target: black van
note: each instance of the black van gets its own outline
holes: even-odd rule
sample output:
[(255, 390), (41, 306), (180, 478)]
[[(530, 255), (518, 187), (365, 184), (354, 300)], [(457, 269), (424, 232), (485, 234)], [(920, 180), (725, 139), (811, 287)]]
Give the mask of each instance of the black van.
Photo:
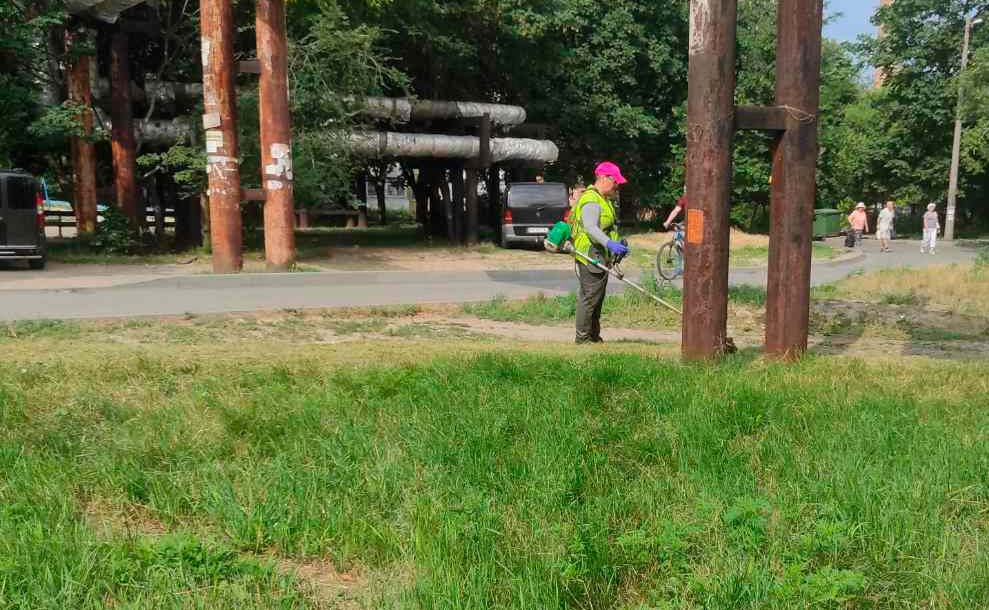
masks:
[(519, 182), (510, 184), (507, 188), (502, 213), (500, 245), (507, 248), (516, 245), (540, 246), (544, 238), (556, 222), (566, 219), (569, 212), (569, 195), (567, 186), (562, 183)]
[(19, 261), (26, 260), (31, 269), (43, 269), (47, 259), (45, 229), (44, 204), (38, 180), (31, 175), (19, 170), (0, 169), (0, 261), (10, 260)]

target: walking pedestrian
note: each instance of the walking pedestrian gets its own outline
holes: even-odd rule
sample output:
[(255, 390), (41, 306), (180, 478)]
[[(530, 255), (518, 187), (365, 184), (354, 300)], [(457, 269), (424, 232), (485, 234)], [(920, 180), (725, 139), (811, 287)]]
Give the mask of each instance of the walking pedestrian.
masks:
[(889, 246), (892, 235), (893, 227), (895, 216), (894, 201), (887, 201), (884, 208), (880, 213), (878, 218), (876, 234), (881, 246), (881, 252), (890, 252)]
[(936, 244), (938, 232), (941, 228), (935, 202), (927, 205), (927, 211), (923, 217), (923, 238), (920, 251), (923, 253), (928, 252), (933, 256), (935, 253)]
[(867, 212), (866, 214), (866, 206), (864, 202), (859, 202), (851, 214), (847, 218), (850, 228), (853, 233), (855, 241), (855, 246), (862, 246), (863, 235), (869, 231)]

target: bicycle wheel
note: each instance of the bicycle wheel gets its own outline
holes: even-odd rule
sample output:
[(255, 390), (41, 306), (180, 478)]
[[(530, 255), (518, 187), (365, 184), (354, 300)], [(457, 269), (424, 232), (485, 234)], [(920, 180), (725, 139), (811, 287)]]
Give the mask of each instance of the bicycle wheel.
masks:
[(682, 247), (673, 240), (662, 245), (657, 253), (656, 262), (656, 270), (660, 278), (667, 281), (671, 281), (681, 276), (683, 272), (683, 256)]

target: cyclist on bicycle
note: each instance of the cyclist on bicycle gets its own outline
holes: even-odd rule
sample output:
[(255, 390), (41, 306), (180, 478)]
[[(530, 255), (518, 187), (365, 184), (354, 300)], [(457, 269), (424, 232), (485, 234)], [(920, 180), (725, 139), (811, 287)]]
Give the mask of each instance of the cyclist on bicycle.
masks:
[(685, 192), (677, 202), (674, 208), (668, 216), (665, 222), (663, 223), (664, 229), (668, 230), (670, 226), (682, 212), (686, 208), (688, 200)]

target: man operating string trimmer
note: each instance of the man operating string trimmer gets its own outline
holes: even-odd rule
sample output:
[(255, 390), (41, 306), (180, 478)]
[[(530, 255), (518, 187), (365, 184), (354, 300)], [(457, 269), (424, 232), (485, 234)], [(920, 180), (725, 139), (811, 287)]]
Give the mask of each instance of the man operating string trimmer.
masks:
[(619, 186), (627, 182), (617, 165), (611, 162), (602, 162), (595, 168), (595, 183), (585, 190), (571, 214), (574, 250), (585, 257), (577, 256), (580, 289), (577, 300), (576, 323), (576, 343), (598, 343), (603, 341), (600, 335), (600, 318), (609, 275), (606, 271), (590, 263), (586, 258), (608, 263), (629, 253), (628, 246), (620, 241), (616, 229), (617, 215), (610, 199), (618, 192)]
[[(617, 216), (611, 199), (617, 192), (619, 186), (627, 182), (616, 164), (604, 161), (595, 168), (595, 182), (581, 196), (570, 215), (569, 222), (557, 222), (547, 236), (543, 244), (548, 251), (573, 254), (577, 262), (580, 289), (577, 299), (576, 326), (576, 343), (601, 343), (600, 318), (609, 275), (613, 275), (619, 280), (666, 308), (682, 316), (682, 311), (626, 277), (617, 264), (630, 252), (626, 240), (620, 240), (616, 230)], [(726, 337), (725, 353), (735, 352), (734, 342)]]

